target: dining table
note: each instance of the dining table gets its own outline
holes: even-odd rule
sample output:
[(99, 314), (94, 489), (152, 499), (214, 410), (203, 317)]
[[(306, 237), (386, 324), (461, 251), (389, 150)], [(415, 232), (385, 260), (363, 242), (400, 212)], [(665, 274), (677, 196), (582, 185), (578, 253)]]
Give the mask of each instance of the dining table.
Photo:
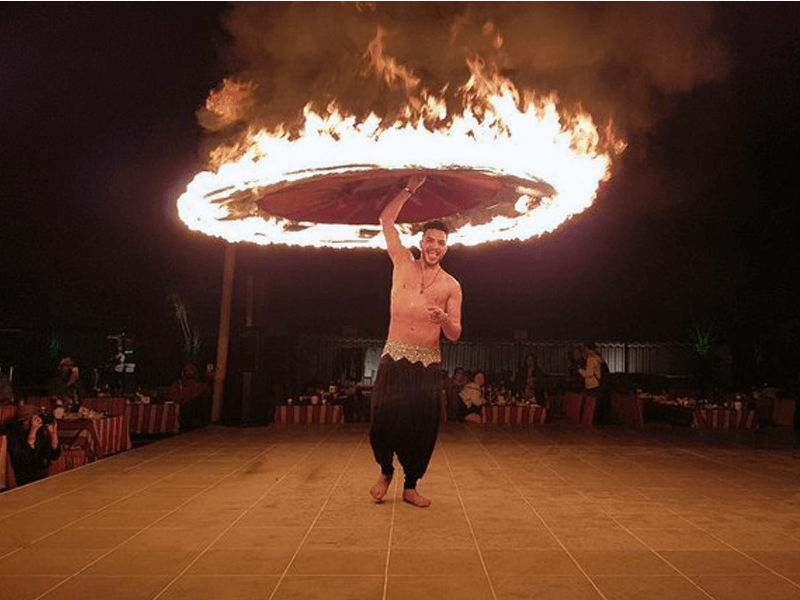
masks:
[(293, 424), (307, 425), (326, 424), (335, 424), (344, 423), (343, 405), (319, 404), (315, 405), (279, 405), (275, 407), (275, 411), (274, 420), (276, 424), (286, 425)]
[(535, 425), (544, 424), (547, 416), (547, 410), (544, 406), (538, 405), (489, 405), (482, 408), (482, 423), (488, 424), (511, 425)]
[(57, 421), (59, 438), (62, 447), (67, 449), (82, 448), (86, 453), (86, 461), (91, 462), (131, 448), (131, 443), (127, 416), (105, 417), (97, 419), (81, 418), (60, 419)]
[(644, 422), (651, 423), (663, 423), (671, 425), (688, 427), (692, 426), (695, 416), (695, 406), (680, 402), (666, 395), (654, 395), (640, 394), (639, 397), (642, 403), (643, 417)]
[(161, 404), (154, 404), (133, 402), (127, 405), (125, 410), (128, 420), (130, 433), (134, 435), (149, 435), (179, 433), (180, 429), (180, 421), (181, 405), (174, 402), (168, 402)]
[(757, 409), (739, 405), (729, 404), (710, 405), (704, 402), (699, 405), (692, 398), (677, 398), (667, 394), (655, 394), (639, 393), (636, 398), (642, 403), (645, 422), (661, 422), (673, 425), (701, 429), (755, 429), (759, 427), (760, 421)]
[(82, 400), (82, 406), (110, 417), (115, 416), (120, 416), (125, 414), (128, 402), (125, 397), (115, 396), (98, 396), (96, 397), (87, 397)]
[(725, 407), (721, 408), (701, 407), (694, 410), (692, 426), (699, 429), (756, 429), (759, 425), (758, 413), (756, 409), (738, 409)]

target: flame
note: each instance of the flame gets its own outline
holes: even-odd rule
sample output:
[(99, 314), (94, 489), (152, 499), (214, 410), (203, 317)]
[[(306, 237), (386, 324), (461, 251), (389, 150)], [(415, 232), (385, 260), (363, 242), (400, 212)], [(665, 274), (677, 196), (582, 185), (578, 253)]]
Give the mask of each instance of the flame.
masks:
[[(262, 130), (248, 135), (244, 143), (231, 148), (219, 148), (214, 157), (219, 167), (197, 174), (177, 201), (179, 215), (189, 228), (233, 242), (340, 247), (386, 247), (382, 236), (362, 225), (299, 223), (261, 213), (255, 201), (270, 190), (321, 175), (385, 169), (432, 171), (444, 169), (473, 170), (492, 176), (507, 176), (550, 184), (557, 192), (546, 198), (535, 198), (529, 189), (519, 186), (512, 216), (499, 214), (487, 223), (466, 222), (449, 235), (449, 244), (475, 245), (498, 240), (525, 240), (551, 231), (592, 204), (600, 183), (610, 177), (613, 156), (622, 151), (625, 144), (608, 131), (601, 134), (588, 114), (561, 115), (555, 93), (545, 97), (517, 90), (512, 82), (496, 74), (486, 74), (487, 66), (479, 59), (468, 61), (471, 77), (462, 89), (464, 110), (450, 115), (443, 97), (419, 89), (409, 101), (405, 116), (389, 124), (373, 113), (361, 121), (332, 103), (323, 114), (306, 105), (302, 125), (291, 134), (286, 126), (273, 131)], [(381, 54), (380, 39), (369, 50), (370, 59), (377, 63), (374, 71), (390, 82), (401, 81), (409, 94), (419, 81), (409, 72)], [(416, 245), (417, 237), (411, 224), (398, 224), (403, 244)]]

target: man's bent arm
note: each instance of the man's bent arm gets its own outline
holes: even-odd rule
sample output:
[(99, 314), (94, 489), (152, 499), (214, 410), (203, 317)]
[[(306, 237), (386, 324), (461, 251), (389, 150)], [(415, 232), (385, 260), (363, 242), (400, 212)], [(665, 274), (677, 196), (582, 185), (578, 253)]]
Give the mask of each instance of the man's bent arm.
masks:
[(405, 249), (402, 244), (398, 233), (395, 224), (399, 214), (406, 202), (421, 185), (425, 181), (425, 176), (412, 176), (405, 187), (397, 193), (391, 201), (386, 206), (381, 213), (379, 218), (387, 245), (388, 253), (394, 263), (398, 257), (402, 256)]
[(442, 331), (448, 339), (455, 342), (460, 338), (462, 332), (461, 319), (462, 291), (460, 285), (456, 283), (454, 292), (449, 296), (446, 306), (446, 313), (444, 321), (441, 324)]

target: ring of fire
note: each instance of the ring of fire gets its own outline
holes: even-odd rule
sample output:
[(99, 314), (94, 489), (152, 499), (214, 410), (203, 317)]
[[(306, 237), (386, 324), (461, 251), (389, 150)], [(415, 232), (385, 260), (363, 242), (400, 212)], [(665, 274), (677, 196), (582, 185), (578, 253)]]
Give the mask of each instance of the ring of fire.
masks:
[(398, 225), (403, 243), (414, 246), (422, 223), (436, 217), (450, 227), (449, 244), (473, 245), (502, 240), (525, 240), (553, 230), (592, 204), (600, 183), (610, 176), (611, 154), (601, 150), (601, 136), (587, 114), (562, 118), (553, 99), (528, 97), (523, 102), (514, 87), (499, 85), (491, 96), (481, 98), (480, 108), (468, 103), (462, 114), (448, 115), (442, 110), (436, 119), (397, 122), (387, 125), (375, 115), (359, 121), (331, 106), (325, 117), (306, 107), (302, 127), (296, 132), (262, 130), (229, 151), (230, 157), (217, 157), (218, 169), (197, 174), (177, 203), (179, 215), (189, 228), (233, 242), (350, 248), (384, 248), (385, 242), (379, 234), (378, 214), (413, 172), (428, 176), (420, 191), (403, 207)]

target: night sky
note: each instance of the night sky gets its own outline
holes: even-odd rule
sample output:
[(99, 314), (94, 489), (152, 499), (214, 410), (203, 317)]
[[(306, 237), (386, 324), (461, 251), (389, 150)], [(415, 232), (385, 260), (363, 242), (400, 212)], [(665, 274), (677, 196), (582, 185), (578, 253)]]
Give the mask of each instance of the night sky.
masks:
[[(179, 344), (179, 334), (167, 300), (171, 292), (180, 293), (205, 338), (215, 335), (224, 243), (189, 231), (178, 220), (174, 202), (203, 164), (204, 133), (195, 116), (210, 91), (231, 71), (231, 37), (221, 18), (230, 8), (223, 4), (46, 4), (5, 4), (0, 10), (0, 172), (2, 176), (2, 307), (0, 328), (107, 333), (127, 331), (161, 344)], [(451, 249), (443, 265), (459, 279), (464, 291), (464, 338), (511, 337), (515, 329), (527, 329), (533, 339), (691, 340), (692, 327), (712, 328), (717, 340), (745, 350), (770, 339), (782, 349), (797, 346), (798, 255), (791, 242), (798, 228), (797, 140), (800, 69), (800, 10), (793, 4), (715, 4), (712, 31), (728, 53), (729, 67), (725, 75), (680, 91), (653, 90), (647, 97), (648, 126), (623, 125), (629, 145), (611, 180), (603, 185), (594, 206), (552, 234), (526, 242)], [(390, 263), (382, 252), (249, 247), (239, 252), (241, 278), (252, 272), (257, 279), (259, 326), (278, 333), (340, 333), (346, 326), (367, 337), (381, 337), (387, 328)], [(606, 97), (597, 114), (613, 113)]]

